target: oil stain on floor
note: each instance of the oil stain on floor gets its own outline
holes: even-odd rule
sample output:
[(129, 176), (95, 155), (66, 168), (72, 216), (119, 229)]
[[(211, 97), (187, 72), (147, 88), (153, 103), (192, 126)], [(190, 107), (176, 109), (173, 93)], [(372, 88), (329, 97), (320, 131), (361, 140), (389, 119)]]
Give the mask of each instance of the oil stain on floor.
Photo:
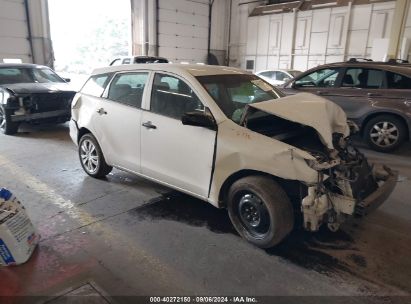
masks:
[[(334, 233), (325, 228), (316, 233), (305, 232), (302, 228), (296, 228), (286, 240), (274, 248), (265, 250), (268, 255), (277, 256), (307, 269), (313, 270), (326, 275), (333, 275), (339, 272), (351, 272), (347, 264), (326, 251), (333, 250), (355, 250), (354, 242), (350, 235), (342, 231)], [(140, 220), (146, 220), (155, 221), (164, 220), (175, 221), (197, 227), (204, 227), (215, 233), (228, 233), (239, 236), (229, 220), (228, 212), (224, 209), (218, 209), (205, 202), (196, 199), (186, 195), (174, 191), (163, 195), (150, 201), (144, 205), (129, 212)], [(362, 265), (366, 265), (365, 259), (359, 255), (351, 255), (354, 262)]]

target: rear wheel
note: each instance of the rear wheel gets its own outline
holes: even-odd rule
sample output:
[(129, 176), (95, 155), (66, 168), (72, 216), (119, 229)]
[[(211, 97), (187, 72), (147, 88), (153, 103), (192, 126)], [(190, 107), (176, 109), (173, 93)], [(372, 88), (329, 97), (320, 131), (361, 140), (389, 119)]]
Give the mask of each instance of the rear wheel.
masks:
[(235, 228), (241, 236), (248, 241), (261, 248), (269, 248), (274, 246), (281, 242), (292, 230), (294, 225), (294, 218), (292, 205), (287, 195), (281, 187), (273, 180), (267, 177), (261, 176), (249, 176), (236, 181), (231, 187), (229, 191), (227, 205), (230, 218)]
[(3, 106), (0, 106), (0, 130), (3, 134), (8, 135), (12, 135), (17, 133), (18, 131), (19, 124), (11, 121), (11, 118), (9, 114), (4, 108)]
[(381, 115), (371, 119), (366, 125), (364, 129), (364, 135), (367, 142), (370, 147), (374, 150), (382, 152), (390, 152), (394, 150), (400, 146), (404, 141), (406, 137), (406, 128), (403, 122), (399, 119), (393, 116), (389, 115)]
[(113, 168), (106, 163), (104, 156), (100, 147), (96, 139), (92, 134), (89, 133), (82, 136), (80, 140), (78, 149), (80, 161), (83, 168), (86, 173), (91, 176), (95, 178), (103, 178), (111, 172)]

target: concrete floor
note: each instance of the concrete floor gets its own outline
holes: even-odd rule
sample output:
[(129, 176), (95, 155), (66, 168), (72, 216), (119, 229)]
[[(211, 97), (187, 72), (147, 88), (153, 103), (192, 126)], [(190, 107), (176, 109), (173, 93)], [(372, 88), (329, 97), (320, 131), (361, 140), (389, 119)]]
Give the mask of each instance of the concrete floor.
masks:
[[(243, 241), (235, 232), (225, 211), (129, 174), (114, 170), (107, 180), (96, 180), (86, 176), (79, 163), (75, 147), (69, 138), (67, 125), (27, 127), (16, 136), (0, 136), (0, 186), (11, 189), (25, 205), (32, 220), (42, 236), (41, 244), (27, 265), (0, 269), (0, 296), (13, 296), (17, 295), (42, 296), (44, 300), (78, 291), (92, 290), (107, 297), (138, 295), (205, 295), (302, 296), (328, 295), (333, 296), (409, 296), (411, 292), (411, 177), (410, 144), (392, 156), (369, 151), (365, 151), (371, 160), (385, 163), (401, 173), (396, 191), (383, 206), (365, 219), (347, 224), (340, 232), (333, 234), (325, 230), (315, 234), (295, 231), (287, 241), (273, 250), (261, 250)], [(127, 302), (127, 298), (114, 298), (116, 303)], [(307, 298), (299, 298), (299, 304)]]

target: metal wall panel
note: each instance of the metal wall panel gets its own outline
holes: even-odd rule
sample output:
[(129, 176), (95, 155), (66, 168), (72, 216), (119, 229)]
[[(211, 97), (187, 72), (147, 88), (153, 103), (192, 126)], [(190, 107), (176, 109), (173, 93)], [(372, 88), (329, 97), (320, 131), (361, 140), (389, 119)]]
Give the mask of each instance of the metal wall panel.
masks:
[[(324, 8), (306, 11), (279, 13), (268, 16), (251, 16), (244, 24), (248, 26), (247, 30), (239, 33), (238, 41), (246, 40), (245, 54), (236, 54), (239, 58), (231, 62), (238, 62), (238, 66), (245, 66), (245, 61), (252, 59), (256, 61), (254, 70), (261, 69), (265, 62), (269, 68), (294, 68), (304, 70), (310, 67), (326, 63), (345, 60), (352, 57), (370, 57), (374, 39), (383, 38), (390, 34), (395, 5), (395, 1), (347, 6), (338, 6), (330, 8)], [(404, 35), (411, 38), (411, 13), (410, 11)], [(243, 13), (246, 7), (251, 10), (250, 6), (243, 4), (237, 10), (237, 14)], [(268, 60), (262, 59), (265, 53)]]
[(0, 63), (5, 58), (21, 59), (24, 62), (32, 62), (30, 46), (28, 39), (28, 31), (25, 8), (23, 0), (0, 0)]
[(208, 44), (208, 24), (209, 8), (207, 0), (198, 0), (194, 1), (186, 0), (176, 0), (172, 1), (166, 0), (159, 0), (159, 24), (158, 33), (159, 55), (167, 58), (174, 62), (179, 62), (198, 63), (206, 61)]

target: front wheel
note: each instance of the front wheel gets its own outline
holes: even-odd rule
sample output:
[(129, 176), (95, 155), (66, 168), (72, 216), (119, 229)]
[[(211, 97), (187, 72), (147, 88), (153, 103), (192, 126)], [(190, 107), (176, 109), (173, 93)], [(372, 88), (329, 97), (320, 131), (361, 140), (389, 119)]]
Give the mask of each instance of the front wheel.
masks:
[(113, 168), (106, 163), (104, 156), (100, 147), (97, 141), (93, 135), (89, 133), (82, 136), (80, 140), (78, 149), (80, 161), (83, 168), (86, 173), (92, 177), (97, 178), (103, 178), (111, 172)]
[(294, 217), (292, 205), (287, 195), (279, 184), (267, 177), (261, 176), (248, 176), (237, 181), (230, 187), (227, 205), (230, 218), (235, 228), (240, 235), (248, 241), (261, 248), (269, 248), (274, 246), (281, 242), (292, 230), (294, 226)]
[(380, 115), (371, 119), (366, 125), (364, 129), (364, 135), (365, 139), (370, 147), (374, 150), (381, 152), (390, 152), (394, 150), (400, 146), (404, 142), (406, 138), (406, 128), (403, 122), (397, 118), (393, 116), (389, 115)]
[(0, 130), (3, 134), (8, 135), (13, 135), (17, 133), (18, 131), (18, 127), (19, 127), (18, 123), (12, 122), (10, 116), (4, 108), (3, 106), (0, 106)]

